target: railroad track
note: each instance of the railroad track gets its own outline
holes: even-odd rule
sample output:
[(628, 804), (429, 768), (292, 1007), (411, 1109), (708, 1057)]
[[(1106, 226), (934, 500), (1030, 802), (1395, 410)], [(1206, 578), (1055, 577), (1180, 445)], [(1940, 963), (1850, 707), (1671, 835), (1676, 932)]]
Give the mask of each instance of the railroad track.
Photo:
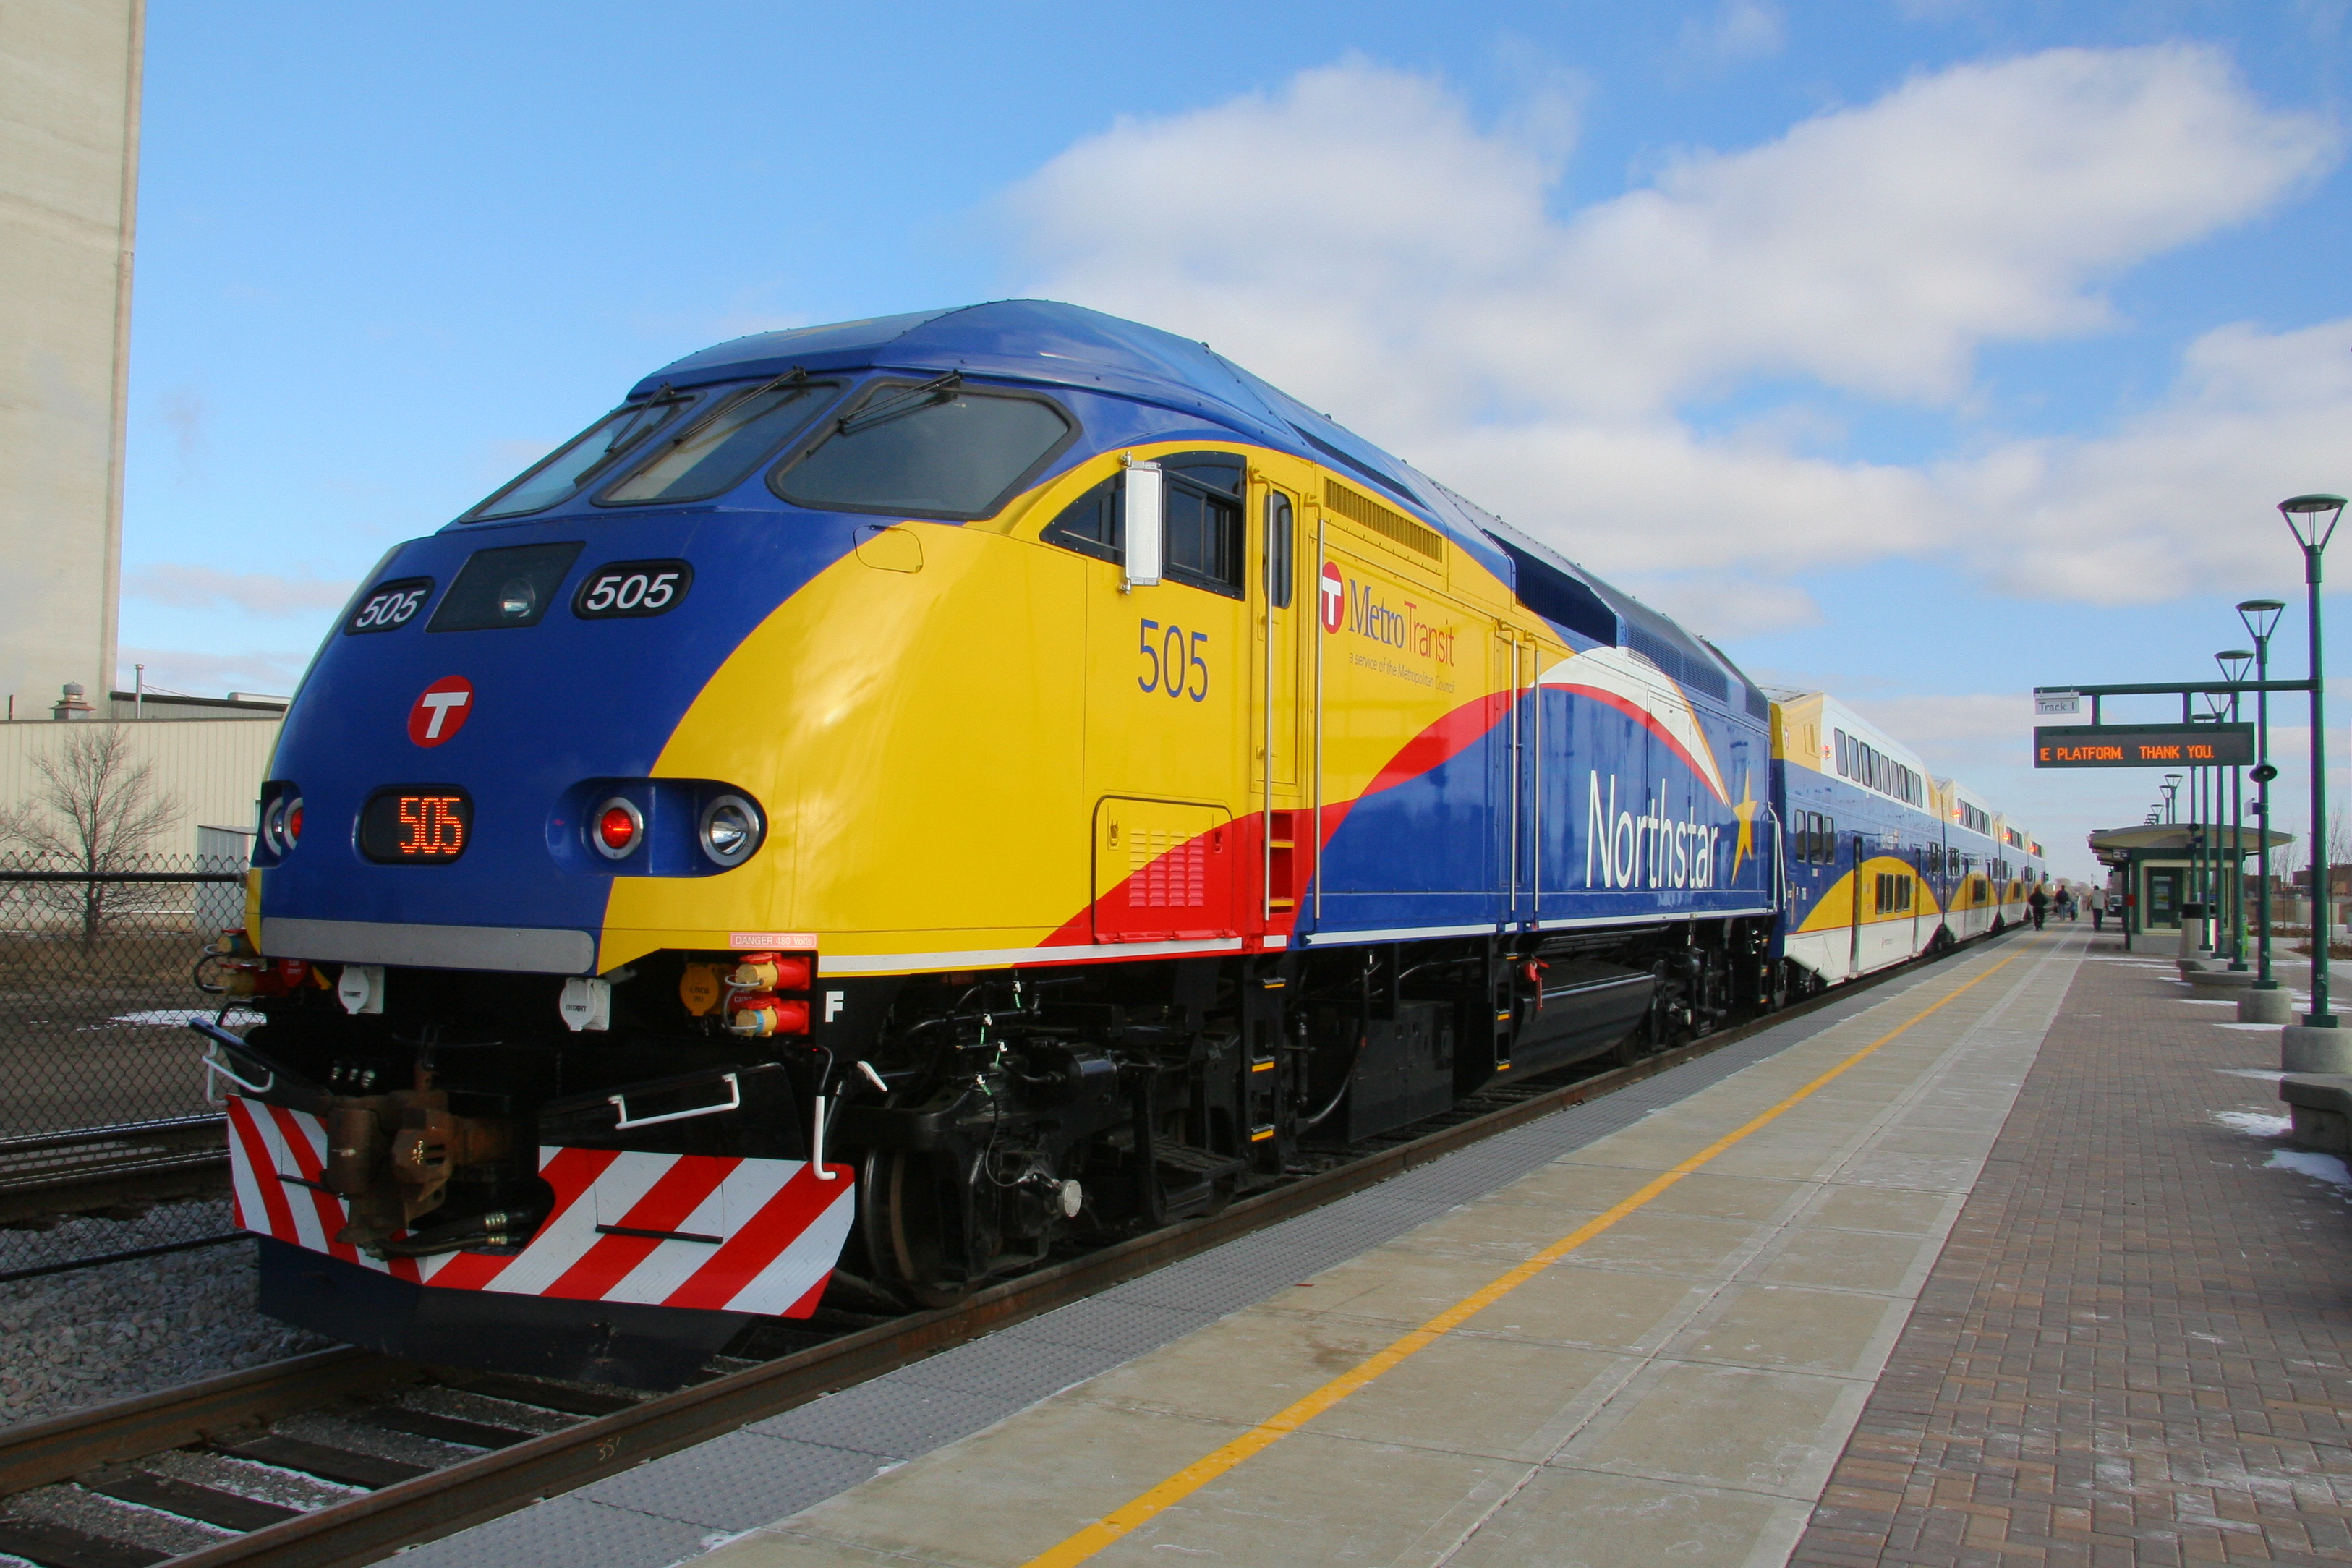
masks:
[(0, 1137), (0, 1224), (19, 1225), (131, 1204), (145, 1204), (227, 1191), (228, 1170), (224, 1116), (213, 1112), (100, 1127)]
[(1560, 1082), (1565, 1072), (1477, 1096), (1450, 1112), (1363, 1146), (1344, 1163), (1227, 1207), (979, 1291), (961, 1303), (856, 1329), (765, 1362), (713, 1368), (706, 1382), (661, 1396), (419, 1365), (351, 1349), (324, 1352), (0, 1433), (0, 1552), (47, 1568), (335, 1568), (367, 1563), (800, 1405), (1342, 1197), (1558, 1110), (1594, 1099), (1937, 961), (1923, 958), (1675, 1049)]

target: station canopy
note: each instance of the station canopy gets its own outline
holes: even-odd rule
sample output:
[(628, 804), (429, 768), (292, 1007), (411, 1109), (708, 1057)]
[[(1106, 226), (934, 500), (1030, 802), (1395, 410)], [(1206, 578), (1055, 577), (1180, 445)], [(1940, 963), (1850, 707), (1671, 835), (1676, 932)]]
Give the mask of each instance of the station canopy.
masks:
[[(2205, 825), (2201, 829), (2195, 824), (2175, 823), (2133, 826), (2093, 832), (2088, 838), (2089, 847), (2104, 864), (2122, 864), (2132, 855), (2189, 854), (2191, 834), (2201, 834), (2208, 853), (2233, 847), (2242, 832), (2244, 853), (2251, 856), (2260, 851), (2263, 831), (2250, 823), (2239, 829), (2227, 823)], [(2294, 836), (2273, 829), (2268, 834), (2270, 847), (2275, 848), (2292, 842)]]

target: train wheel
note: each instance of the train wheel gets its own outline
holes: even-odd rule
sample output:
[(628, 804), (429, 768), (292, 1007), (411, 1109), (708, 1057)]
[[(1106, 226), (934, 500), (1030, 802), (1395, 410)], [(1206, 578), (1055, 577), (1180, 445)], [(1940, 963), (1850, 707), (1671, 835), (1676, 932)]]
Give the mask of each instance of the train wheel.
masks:
[(866, 1158), (863, 1219), (866, 1244), (878, 1278), (926, 1307), (953, 1307), (971, 1290), (970, 1281), (954, 1279), (947, 1251), (948, 1230), (955, 1222), (933, 1158), (918, 1151), (875, 1151)]

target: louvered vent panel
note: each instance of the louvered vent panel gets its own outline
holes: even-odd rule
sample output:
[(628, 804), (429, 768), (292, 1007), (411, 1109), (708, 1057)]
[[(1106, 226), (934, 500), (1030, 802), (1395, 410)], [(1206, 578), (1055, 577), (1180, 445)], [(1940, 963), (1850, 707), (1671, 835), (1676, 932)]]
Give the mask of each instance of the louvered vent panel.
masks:
[(1444, 558), (1444, 541), (1441, 535), (1419, 522), (1327, 478), (1325, 503), (1328, 509), (1399, 544), (1442, 563)]
[(1653, 664), (1670, 678), (1680, 680), (1685, 678), (1685, 660), (1681, 651), (1638, 623), (1629, 619), (1625, 622), (1626, 631), (1625, 647)]

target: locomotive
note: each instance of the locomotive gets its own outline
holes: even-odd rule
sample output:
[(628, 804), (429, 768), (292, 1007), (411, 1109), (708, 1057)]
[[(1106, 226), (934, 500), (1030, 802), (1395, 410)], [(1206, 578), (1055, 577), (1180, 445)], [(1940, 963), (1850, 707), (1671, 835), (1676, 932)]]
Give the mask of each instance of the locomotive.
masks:
[(393, 1354), (662, 1386), (762, 1321), (944, 1305), (1055, 1256), (1201, 1214), (1496, 1084), (1598, 1056), (1660, 1048), (2011, 918), (2036, 870), (1993, 852), (2011, 829), (1826, 697), (1775, 701), (1714, 647), (1200, 343), (1071, 305), (1006, 301), (744, 337), (656, 371), (582, 434), (437, 532), (392, 549), (358, 589), (298, 688), (263, 792), (235, 984), (261, 1023), (207, 1026), (206, 1066), (227, 1102), (238, 1222), (258, 1234), (266, 1312)]

